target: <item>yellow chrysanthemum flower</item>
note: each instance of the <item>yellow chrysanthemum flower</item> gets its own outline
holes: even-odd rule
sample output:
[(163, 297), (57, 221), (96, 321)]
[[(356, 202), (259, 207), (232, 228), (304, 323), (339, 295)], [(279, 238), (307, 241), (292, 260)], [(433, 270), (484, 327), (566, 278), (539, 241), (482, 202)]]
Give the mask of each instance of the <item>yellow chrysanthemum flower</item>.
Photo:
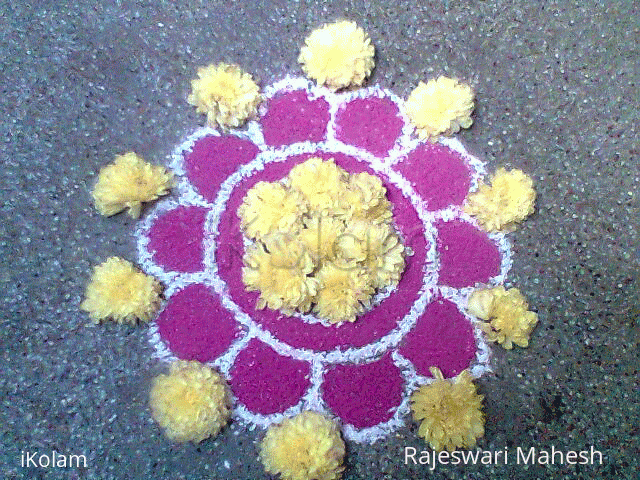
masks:
[(299, 238), (307, 248), (309, 252), (318, 264), (325, 260), (333, 260), (335, 257), (335, 248), (336, 240), (345, 232), (345, 226), (344, 221), (328, 216), (315, 215), (304, 220), (305, 228), (299, 231)]
[(483, 396), (478, 394), (470, 373), (466, 370), (462, 372), (452, 380), (444, 379), (441, 371), (436, 367), (431, 367), (431, 373), (435, 380), (431, 383), (423, 386), (413, 393), (411, 397), (413, 417), (416, 422), (420, 422), (419, 433), (432, 448), (437, 451), (445, 450), (452, 451), (458, 448), (469, 449), (474, 447), (478, 438), (484, 436), (484, 416), (482, 410), (482, 402)]
[(454, 79), (443, 76), (430, 80), (426, 84), (422, 82), (411, 92), (404, 105), (404, 110), (420, 138), (435, 141), (440, 134), (449, 135), (459, 131), (461, 127), (466, 128), (470, 127), (472, 123), (471, 114), (474, 108), (473, 91), (469, 85), (463, 84)]
[(151, 389), (149, 401), (153, 417), (164, 431), (167, 437), (173, 441), (180, 442), (190, 441), (197, 443), (218, 433), (230, 418), (230, 401), (226, 382), (218, 373), (206, 366), (195, 361), (179, 361), (172, 363), (169, 375), (162, 374), (154, 378)]
[(529, 338), (538, 321), (537, 314), (528, 310), (528, 305), (525, 298), (517, 288), (506, 290), (502, 285), (493, 288), (476, 290), (471, 294), (468, 304), (468, 310), (472, 315), (489, 322), (481, 324), (481, 327), (486, 334), (489, 341), (498, 342), (509, 350), (515, 344), (521, 347), (528, 347)]
[(341, 437), (337, 424), (328, 418), (316, 412), (306, 411), (296, 416), (285, 420), (280, 424), (270, 427), (260, 446), (260, 458), (267, 472), (275, 475), (280, 474), (281, 480), (335, 480), (340, 478), (343, 470), (342, 462), (345, 454), (345, 445)]
[(364, 172), (350, 175), (348, 188), (344, 197), (345, 210), (350, 218), (369, 221), (375, 224), (391, 222), (392, 216), (392, 208), (391, 204), (386, 197), (386, 189), (378, 177)]
[(241, 220), (241, 228), (250, 239), (261, 238), (273, 232), (297, 232), (302, 225), (301, 220), (302, 216), (307, 210), (307, 203), (299, 192), (287, 188), (279, 183), (273, 183), (261, 181), (249, 190), (244, 198), (243, 203), (238, 209), (238, 215)]
[(475, 217), (480, 224), (488, 231), (513, 231), (520, 222), (533, 213), (536, 195), (532, 179), (520, 170), (515, 169), (510, 171), (500, 167), (491, 179), (491, 186), (482, 183), (477, 191), (468, 195), (464, 208), (465, 212)]
[(258, 290), (260, 294), (256, 308), (261, 309), (268, 307), (272, 309), (281, 309), (287, 313), (292, 313), (295, 309), (306, 313), (311, 307), (311, 303), (317, 292), (319, 281), (315, 278), (309, 276), (316, 268), (311, 256), (302, 243), (292, 236), (277, 234), (265, 237), (264, 244), (258, 242), (249, 247), (244, 256), (243, 281), (248, 290)]
[(92, 194), (96, 207), (100, 214), (107, 216), (116, 214), (125, 209), (129, 209), (128, 213), (133, 218), (139, 217), (143, 203), (155, 200), (160, 196), (167, 194), (171, 186), (173, 177), (164, 167), (151, 165), (132, 152), (116, 156), (115, 161), (101, 169)]
[(336, 263), (343, 267), (359, 264), (366, 268), (369, 273), (374, 288), (382, 288), (395, 285), (398, 283), (405, 266), (404, 256), (405, 252), (404, 246), (401, 242), (399, 237), (388, 224), (373, 224), (363, 221), (348, 222), (346, 232), (336, 240)]
[(94, 267), (93, 275), (85, 293), (85, 298), (80, 307), (89, 313), (91, 319), (97, 323), (110, 318), (117, 322), (135, 324), (138, 320), (146, 322), (155, 314), (159, 307), (162, 287), (156, 279), (137, 270), (130, 262), (118, 257), (111, 257), (103, 263)]
[(312, 157), (304, 162), (293, 167), (286, 179), (286, 181), (291, 188), (301, 193), (307, 201), (311, 210), (321, 213), (326, 214), (339, 202), (347, 187), (348, 175), (343, 169), (336, 165), (333, 159), (325, 161), (318, 157)]
[(369, 274), (363, 267), (341, 268), (327, 262), (317, 273), (317, 277), (320, 282), (320, 286), (315, 301), (314, 311), (322, 318), (326, 318), (332, 323), (337, 323), (347, 321), (351, 322), (355, 321), (357, 316), (365, 312), (370, 305), (371, 298), (374, 293), (374, 289), (370, 282)]
[(298, 61), (302, 64), (302, 68), (306, 75), (315, 80), (320, 84), (325, 84), (330, 88), (335, 90), (352, 85), (361, 85), (370, 74), (374, 66), (374, 48), (368, 35), (355, 22), (347, 21), (339, 21), (324, 26), (313, 31), (306, 39), (299, 56)]
[(197, 113), (207, 113), (207, 124), (212, 127), (218, 125), (224, 128), (229, 127), (238, 127), (257, 112), (257, 107), (261, 100), (258, 86), (253, 80), (252, 76), (245, 72), (239, 66), (223, 63), (198, 68), (198, 79), (192, 80), (192, 92), (188, 98), (188, 102), (197, 107)]

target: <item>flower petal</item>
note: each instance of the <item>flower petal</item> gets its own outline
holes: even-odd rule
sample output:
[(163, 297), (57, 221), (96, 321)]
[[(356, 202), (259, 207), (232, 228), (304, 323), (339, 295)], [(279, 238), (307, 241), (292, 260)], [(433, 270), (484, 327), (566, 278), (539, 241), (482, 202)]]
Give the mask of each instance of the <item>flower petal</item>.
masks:
[(221, 183), (240, 166), (253, 160), (259, 152), (259, 148), (251, 142), (231, 135), (219, 136), (208, 135), (196, 141), (191, 152), (185, 152), (184, 165), (187, 176), (198, 191), (207, 201), (214, 202)]
[(324, 98), (310, 99), (303, 89), (277, 95), (268, 102), (266, 114), (260, 119), (263, 129), (265, 144), (277, 147), (303, 141), (318, 142), (325, 139), (329, 117), (329, 105)]
[(297, 404), (310, 385), (310, 366), (307, 362), (293, 359), (280, 355), (259, 340), (253, 339), (237, 356), (230, 374), (230, 386), (237, 399), (253, 412), (265, 415), (284, 412), (288, 408)]
[(414, 188), (426, 202), (428, 209), (433, 211), (441, 209), (451, 205), (462, 205), (470, 186), (470, 172), (461, 155), (448, 147), (437, 144), (424, 143), (420, 145), (399, 163), (394, 168), (409, 180)]
[(439, 284), (457, 288), (473, 286), (477, 283), (485, 283), (500, 272), (501, 260), (501, 255), (496, 245), (485, 233), (468, 223), (457, 220), (449, 222), (442, 222), (437, 225), (438, 233), (437, 249), (440, 260)]
[(323, 391), (323, 397), (329, 408), (344, 422), (352, 425), (357, 428), (363, 428), (370, 427), (389, 420), (402, 401), (404, 381), (399, 368), (394, 364), (388, 353), (380, 359), (371, 363), (355, 365), (341, 364), (326, 372), (322, 387)]
[(435, 366), (441, 370), (446, 378), (453, 377), (468, 367), (475, 358), (476, 350), (476, 344), (472, 325), (460, 312), (454, 303), (439, 297), (432, 301), (419, 318), (415, 327), (405, 336), (399, 349), (399, 353), (412, 362), (419, 374), (430, 377), (430, 368)]
[(187, 360), (196, 360), (202, 363), (214, 360), (226, 351), (234, 339), (239, 336), (241, 329), (231, 313), (223, 307), (218, 297), (206, 286), (199, 284), (192, 284), (172, 296), (156, 321), (161, 338), (167, 343), (169, 349), (179, 358)]
[(378, 157), (384, 157), (394, 145), (402, 130), (403, 122), (399, 114), (399, 108), (391, 99), (372, 96), (373, 97), (354, 99), (339, 109), (336, 115), (336, 137), (341, 141), (365, 149)]
[(153, 260), (165, 269), (180, 272), (197, 272), (203, 268), (203, 248), (202, 244), (204, 235), (203, 227), (208, 210), (202, 207), (190, 206), (179, 206), (174, 209), (160, 215), (150, 228), (148, 248), (153, 254)]

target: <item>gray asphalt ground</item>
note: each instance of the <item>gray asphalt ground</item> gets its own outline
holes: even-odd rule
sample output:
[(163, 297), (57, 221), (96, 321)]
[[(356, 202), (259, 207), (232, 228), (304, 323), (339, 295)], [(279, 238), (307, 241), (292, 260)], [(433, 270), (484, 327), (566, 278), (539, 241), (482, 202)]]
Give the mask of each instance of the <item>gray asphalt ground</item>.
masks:
[[(513, 236), (515, 264), (508, 281), (526, 294), (541, 318), (528, 349), (494, 350), (494, 374), (483, 377), (478, 386), (485, 396), (486, 432), (478, 447), (511, 452), (509, 465), (439, 466), (435, 469), (402, 463), (404, 447), (425, 448), (413, 424), (373, 446), (349, 444), (344, 479), (463, 479), (636, 478), (640, 467), (639, 396), (639, 241), (640, 171), (639, 147), (640, 5), (635, 1), (447, 1), (373, 2), (355, 1), (235, 2), (169, 1), (65, 2), (1, 2), (0, 45), (1, 164), (0, 279), (2, 287), (0, 338), (0, 471), (2, 478), (181, 479), (267, 479), (257, 459), (256, 441), (262, 436), (233, 424), (218, 437), (195, 446), (170, 444), (152, 421), (146, 403), (149, 380), (163, 369), (152, 359), (145, 329), (111, 324), (95, 327), (78, 308), (92, 267), (112, 254), (135, 260), (133, 221), (123, 215), (101, 218), (91, 205), (89, 192), (99, 168), (124, 151), (134, 150), (154, 163), (165, 163), (173, 147), (204, 121), (185, 100), (198, 66), (220, 61), (239, 63), (264, 85), (300, 70), (295, 61), (302, 41), (312, 28), (341, 17), (357, 21), (371, 36), (377, 48), (377, 67), (371, 80), (404, 96), (420, 81), (441, 73), (471, 81), (478, 95), (474, 126), (459, 137), (470, 151), (488, 161), (491, 170), (503, 165), (523, 169), (534, 178), (539, 193), (536, 213)], [(598, 449), (604, 455), (603, 465), (516, 465), (516, 447), (550, 450), (552, 446), (561, 451)], [(87, 467), (78, 469), (21, 468), (21, 452), (54, 452), (87, 455)]]

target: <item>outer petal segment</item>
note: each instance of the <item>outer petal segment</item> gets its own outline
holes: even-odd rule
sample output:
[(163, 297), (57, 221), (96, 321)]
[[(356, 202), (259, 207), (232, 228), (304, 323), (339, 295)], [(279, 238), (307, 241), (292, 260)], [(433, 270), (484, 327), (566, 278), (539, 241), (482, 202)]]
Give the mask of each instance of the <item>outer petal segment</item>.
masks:
[(396, 103), (389, 99), (372, 96), (372, 97), (354, 99), (338, 110), (336, 117), (336, 135), (338, 139), (346, 143), (362, 148), (379, 157), (384, 157), (394, 145), (402, 130), (403, 122), (399, 114), (399, 109)]
[(268, 102), (266, 114), (260, 119), (263, 129), (263, 135), (266, 144), (276, 147), (304, 141), (317, 142), (324, 140), (326, 136), (327, 126), (330, 116), (328, 102), (323, 98), (311, 99), (303, 89), (279, 94)]
[(326, 372), (323, 387), (323, 397), (329, 408), (345, 422), (357, 428), (370, 427), (391, 419), (395, 411), (402, 401), (404, 381), (400, 370), (393, 362), (388, 353), (379, 360), (366, 364), (355, 365), (349, 364), (341, 364)]
[(253, 412), (265, 415), (282, 412), (298, 403), (310, 385), (309, 375), (310, 366), (307, 362), (293, 359), (280, 355), (259, 340), (253, 338), (242, 352), (238, 353), (230, 374), (230, 386), (237, 399)]
[(204, 208), (195, 206), (179, 206), (174, 209), (160, 215), (150, 228), (148, 248), (153, 254), (153, 260), (165, 269), (183, 273), (190, 273), (200, 271), (203, 267), (203, 240), (204, 234), (203, 227), (208, 210)]
[(157, 320), (158, 329), (161, 337), (168, 345), (171, 351), (181, 359), (190, 360), (196, 360), (203, 363), (214, 360), (226, 351), (234, 339), (238, 337), (241, 332), (241, 328), (231, 313), (222, 306), (218, 297), (213, 294), (209, 288), (200, 284), (189, 285), (170, 298), (166, 307), (160, 314)]
[(425, 201), (429, 210), (435, 211), (451, 205), (462, 205), (470, 186), (470, 171), (460, 154), (443, 145), (426, 143), (420, 145), (399, 163), (394, 168), (409, 180), (414, 188)]
[(198, 191), (207, 201), (213, 202), (223, 181), (236, 170), (239, 166), (247, 163), (254, 159), (259, 152), (258, 146), (249, 141), (232, 135), (222, 136), (209, 135), (196, 140), (191, 152), (184, 152), (184, 163), (187, 176)]
[(453, 377), (469, 366), (475, 357), (476, 349), (475, 339), (472, 325), (459, 311), (454, 303), (439, 297), (430, 303), (419, 318), (416, 326), (404, 338), (399, 351), (403, 356), (411, 361), (420, 375), (431, 377), (430, 367), (438, 367), (443, 373), (445, 377)]
[(438, 232), (437, 251), (440, 258), (440, 265), (439, 284), (457, 288), (473, 286), (477, 283), (485, 283), (500, 272), (501, 260), (501, 255), (496, 245), (485, 233), (468, 223), (457, 220), (449, 222), (442, 222), (437, 225)]

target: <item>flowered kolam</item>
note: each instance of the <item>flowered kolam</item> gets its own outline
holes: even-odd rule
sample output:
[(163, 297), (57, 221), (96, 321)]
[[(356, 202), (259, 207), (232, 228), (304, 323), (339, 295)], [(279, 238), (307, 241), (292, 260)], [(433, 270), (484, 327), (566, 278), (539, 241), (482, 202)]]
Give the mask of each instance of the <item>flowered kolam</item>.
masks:
[(154, 378), (149, 399), (153, 417), (164, 430), (167, 437), (175, 442), (185, 442), (190, 441), (197, 443), (211, 436), (215, 436), (228, 421), (231, 411), (227, 385), (224, 379), (216, 372), (207, 366), (195, 361), (188, 362), (179, 360), (173, 363), (169, 375), (162, 374)]
[(411, 408), (414, 420), (420, 422), (419, 433), (434, 450), (438, 451), (445, 450), (452, 451), (459, 448), (470, 449), (474, 447), (478, 438), (484, 436), (484, 415), (482, 411), (482, 402), (483, 396), (478, 394), (469, 371), (465, 370), (452, 379), (444, 379), (441, 371), (436, 367), (431, 367), (431, 373), (435, 380), (431, 383), (421, 386), (411, 397)]
[(171, 186), (173, 176), (164, 167), (150, 165), (132, 151), (123, 155), (116, 156), (115, 161), (101, 169), (92, 194), (96, 207), (101, 214), (107, 216), (114, 215), (126, 209), (132, 218), (138, 218), (140, 214), (143, 203), (155, 200), (160, 196), (167, 194)]
[(212, 127), (219, 126), (224, 128), (241, 126), (249, 117), (254, 115), (261, 100), (259, 88), (250, 75), (236, 65), (221, 63), (198, 68), (198, 79), (192, 80), (192, 92), (188, 98), (188, 102), (197, 107), (197, 112), (207, 114), (207, 124)]
[(411, 92), (404, 105), (404, 110), (420, 138), (436, 141), (439, 135), (448, 136), (457, 132), (462, 128), (469, 128), (472, 123), (471, 114), (474, 108), (473, 91), (469, 85), (463, 84), (454, 79), (443, 76), (430, 80), (426, 83), (422, 82)]
[[(384, 438), (403, 424), (403, 413), (414, 385), (435, 365), (449, 378), (470, 367), (478, 376), (486, 370), (488, 361), (478, 322), (473, 322), (464, 311), (463, 296), (455, 295), (452, 302), (439, 297), (438, 290), (464, 289), (480, 283), (501, 282), (508, 269), (509, 246), (502, 236), (487, 236), (460, 209), (469, 188), (482, 173), (482, 163), (465, 154), (457, 142), (427, 146), (427, 142), (409, 140), (406, 116), (399, 115), (402, 125), (378, 153), (355, 133), (335, 141), (342, 122), (355, 120), (337, 115), (355, 97), (362, 100), (363, 111), (372, 106), (374, 99), (385, 99), (401, 110), (400, 103), (390, 92), (375, 88), (355, 94), (334, 95), (322, 88), (312, 87), (306, 79), (287, 80), (274, 86), (264, 112), (272, 112), (274, 102), (286, 99), (285, 111), (301, 96), (328, 105), (315, 138), (307, 126), (299, 128), (298, 116), (281, 116), (271, 127), (300, 134), (268, 142), (263, 115), (247, 132), (215, 133), (203, 128), (176, 150), (176, 168), (185, 171), (186, 194), (162, 205), (153, 218), (145, 223), (139, 234), (141, 258), (171, 286), (167, 319), (187, 301), (191, 307), (203, 293), (215, 301), (196, 303), (203, 314), (202, 329), (185, 330), (182, 339), (188, 342), (200, 341), (200, 331), (213, 335), (229, 320), (239, 329), (237, 338), (230, 334), (213, 349), (190, 348), (203, 361), (223, 361), (225, 373), (241, 408), (235, 411), (246, 424), (267, 426), (293, 409), (322, 407), (347, 425), (344, 435), (358, 443)], [(352, 190), (356, 201), (334, 201), (335, 215), (321, 203), (302, 214), (300, 230), (281, 233), (303, 243), (315, 267), (310, 277), (319, 277), (323, 267), (338, 267), (337, 260), (355, 263), (358, 271), (371, 259), (354, 233), (354, 222), (370, 222), (382, 231), (396, 234), (413, 252), (396, 288), (377, 297), (374, 306), (352, 323), (341, 319), (339, 325), (328, 325), (317, 312), (313, 315), (286, 315), (280, 310), (256, 311), (257, 292), (248, 290), (242, 280), (243, 253), (252, 250), (251, 244), (264, 244), (274, 232), (266, 233), (262, 239), (243, 238), (237, 213), (248, 191), (260, 181), (279, 183), (285, 190), (296, 191), (286, 179), (292, 168), (311, 157), (335, 160), (335, 164), (349, 173), (346, 179), (337, 168), (316, 161), (316, 168), (300, 172), (312, 189), (323, 168), (340, 178), (338, 199), (348, 199)], [(176, 248), (156, 233), (155, 225), (167, 218), (166, 211), (179, 211), (193, 203), (194, 195), (207, 202), (200, 207), (207, 212), (205, 225), (194, 228), (199, 240), (180, 235), (180, 242), (202, 244), (202, 264), (190, 278), (197, 282), (193, 289), (182, 290), (183, 275), (156, 255), (151, 239), (166, 243), (157, 248), (170, 256)], [(417, 171), (423, 163), (431, 167), (426, 176), (458, 166), (457, 175), (448, 175), (426, 193), (416, 187), (426, 175), (406, 175)], [(175, 336), (163, 330), (154, 344), (159, 353), (184, 357)], [(242, 137), (251, 156), (237, 156), (235, 147), (221, 150), (215, 146)], [(327, 229), (333, 238), (350, 238), (353, 243), (333, 252)], [(396, 352), (413, 365), (410, 372), (398, 368)], [(452, 179), (458, 188), (453, 194), (437, 187)], [(393, 217), (385, 220), (384, 200), (393, 202)], [(359, 128), (385, 127), (388, 116)], [(201, 167), (221, 162), (230, 166), (220, 171)], [(405, 159), (420, 149), (414, 166)], [(362, 171), (372, 175), (355, 182)], [(341, 295), (329, 295), (331, 300), (339, 300)], [(354, 253), (347, 258), (348, 246)]]
[(371, 72), (374, 66), (374, 48), (368, 35), (355, 22), (345, 21), (339, 21), (322, 27), (313, 31), (306, 39), (299, 56), (298, 61), (302, 64), (302, 68), (306, 75), (315, 80), (320, 84), (325, 84), (330, 88), (335, 90), (353, 85), (361, 85)]
[(260, 446), (260, 458), (267, 472), (273, 474), (280, 474), (281, 480), (332, 480), (340, 478), (343, 470), (342, 461), (345, 454), (345, 444), (341, 438), (337, 424), (328, 418), (316, 412), (306, 411), (294, 417), (286, 419), (280, 424), (270, 427)]
[(480, 224), (488, 231), (513, 231), (519, 223), (533, 213), (536, 195), (532, 179), (520, 170), (516, 169), (509, 171), (503, 168), (499, 168), (491, 179), (491, 186), (482, 183), (477, 191), (468, 195), (464, 208), (465, 212), (475, 217)]
[(139, 320), (143, 322), (149, 321), (159, 308), (160, 300), (161, 285), (156, 279), (137, 270), (130, 262), (118, 257), (111, 257), (103, 263), (95, 267), (89, 284), (86, 289), (85, 298), (81, 305), (82, 309), (88, 312), (91, 318), (97, 323), (103, 320), (110, 319), (120, 323), (130, 323), (134, 324)]
[(506, 290), (502, 285), (493, 288), (476, 290), (471, 294), (468, 304), (468, 311), (473, 315), (488, 322), (480, 325), (490, 341), (501, 343), (507, 349), (511, 349), (514, 343), (521, 347), (527, 347), (530, 335), (538, 321), (537, 314), (528, 310), (528, 305), (524, 297), (516, 287)]

